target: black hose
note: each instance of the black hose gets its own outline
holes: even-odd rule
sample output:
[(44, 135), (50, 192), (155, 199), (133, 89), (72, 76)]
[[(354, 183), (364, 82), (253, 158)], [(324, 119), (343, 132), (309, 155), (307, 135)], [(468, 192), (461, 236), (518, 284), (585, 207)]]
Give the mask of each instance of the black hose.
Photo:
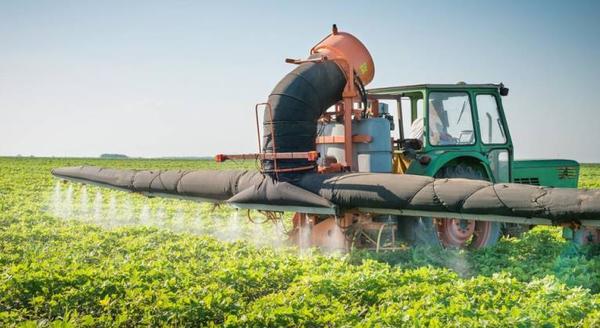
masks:
[[(317, 120), (328, 108), (340, 100), (346, 83), (346, 78), (344, 73), (335, 62), (331, 61), (303, 63), (288, 74), (277, 84), (269, 97), (270, 110), (265, 110), (263, 122), (263, 151), (268, 153), (275, 152), (303, 152), (314, 151), (316, 147), (315, 141), (317, 134)], [(277, 166), (282, 172), (275, 175), (275, 163), (271, 160), (263, 160), (262, 166), (265, 173), (284, 181), (295, 180), (299, 174), (316, 170), (316, 162), (304, 159), (296, 160), (277, 160)], [(294, 172), (293, 168), (307, 168), (313, 168), (300, 172)]]
[(355, 85), (356, 85), (359, 92), (360, 97), (363, 104), (363, 107), (362, 116), (365, 117), (368, 105), (367, 94), (365, 87), (362, 81), (356, 72), (355, 73)]

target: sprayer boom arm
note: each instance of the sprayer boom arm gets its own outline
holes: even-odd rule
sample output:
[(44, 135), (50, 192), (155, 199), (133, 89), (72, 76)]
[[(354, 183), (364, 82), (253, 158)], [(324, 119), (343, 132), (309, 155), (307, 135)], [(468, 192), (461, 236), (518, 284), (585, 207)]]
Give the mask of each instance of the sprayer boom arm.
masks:
[(346, 211), (360, 209), (375, 213), (410, 216), (419, 215), (434, 215), (441, 217), (468, 218), (482, 216), (495, 217), (507, 222), (563, 225), (568, 224), (597, 226), (600, 221), (600, 190), (584, 190), (540, 187), (520, 184), (495, 184), (485, 181), (462, 179), (436, 179), (424, 176), (371, 173), (353, 173), (327, 174), (307, 173), (294, 183), (280, 182), (256, 171), (218, 171), (202, 170), (186, 171), (182, 170), (150, 171), (107, 169), (86, 166), (55, 169), (52, 173), (59, 178), (158, 196), (162, 196), (218, 203), (226, 203), (239, 208), (287, 211), (302, 208), (305, 213), (325, 214), (340, 214)]

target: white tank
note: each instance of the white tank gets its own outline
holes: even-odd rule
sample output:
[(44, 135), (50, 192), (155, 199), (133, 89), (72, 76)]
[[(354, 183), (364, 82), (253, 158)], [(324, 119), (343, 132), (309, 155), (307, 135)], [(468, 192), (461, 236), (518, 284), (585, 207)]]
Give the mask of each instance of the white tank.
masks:
[[(391, 173), (392, 169), (392, 149), (390, 129), (390, 123), (388, 119), (384, 118), (369, 118), (353, 122), (353, 135), (368, 135), (372, 137), (371, 143), (354, 143), (353, 152), (353, 171), (364, 172)], [(325, 158), (330, 156), (335, 157), (338, 163), (345, 163), (344, 144), (317, 144), (317, 150), (321, 155), (319, 164), (324, 165)], [(345, 131), (342, 123), (329, 123), (318, 127), (319, 136), (343, 136)]]

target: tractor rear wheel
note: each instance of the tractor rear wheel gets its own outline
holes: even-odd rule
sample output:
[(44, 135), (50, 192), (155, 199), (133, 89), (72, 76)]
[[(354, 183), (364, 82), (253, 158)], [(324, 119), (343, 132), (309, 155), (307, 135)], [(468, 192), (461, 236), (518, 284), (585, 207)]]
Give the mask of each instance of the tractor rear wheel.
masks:
[(438, 237), (443, 246), (450, 248), (465, 248), (478, 249), (494, 245), (500, 237), (500, 232), (501, 224), (496, 222), (439, 218), (434, 219), (436, 224)]
[[(416, 244), (423, 244), (436, 246), (440, 245), (449, 248), (465, 248), (478, 249), (494, 245), (499, 239), (501, 235), (501, 222), (496, 222), (442, 218), (434, 218), (422, 217), (407, 222), (407, 226), (404, 230), (408, 230), (411, 237)], [(463, 178), (479, 180), (487, 180), (484, 172), (471, 166), (463, 164), (452, 165), (442, 169), (436, 174), (435, 178)]]

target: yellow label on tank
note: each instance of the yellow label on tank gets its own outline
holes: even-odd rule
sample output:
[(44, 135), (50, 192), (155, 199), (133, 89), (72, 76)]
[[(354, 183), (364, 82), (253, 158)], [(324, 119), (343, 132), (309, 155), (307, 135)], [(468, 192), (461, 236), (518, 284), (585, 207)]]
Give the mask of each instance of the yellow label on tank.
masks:
[(368, 66), (366, 62), (364, 63), (363, 63), (359, 66), (359, 70), (361, 74), (366, 74), (368, 71)]

